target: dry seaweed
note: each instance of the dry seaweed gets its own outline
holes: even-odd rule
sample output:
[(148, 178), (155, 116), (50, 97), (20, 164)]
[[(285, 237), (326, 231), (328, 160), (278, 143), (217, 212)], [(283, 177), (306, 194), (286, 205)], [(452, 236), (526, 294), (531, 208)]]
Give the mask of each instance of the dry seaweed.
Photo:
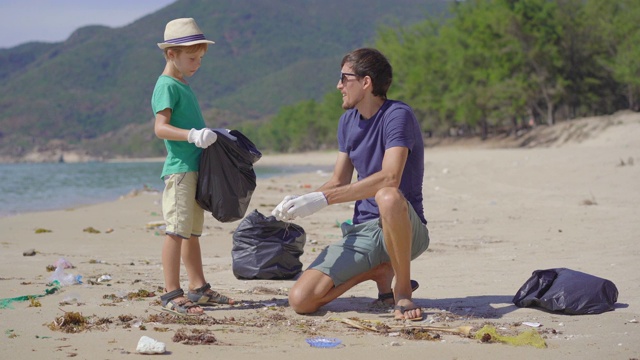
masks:
[(29, 307), (40, 307), (42, 306), (40, 301), (37, 298), (33, 297), (30, 296), (29, 299), (30, 302)]
[(54, 331), (61, 331), (67, 333), (78, 333), (86, 330), (87, 326), (87, 321), (85, 317), (81, 313), (75, 312), (65, 312), (63, 316), (56, 318), (53, 322), (49, 324), (49, 328)]
[(142, 289), (141, 289), (136, 292), (131, 292), (127, 294), (127, 299), (132, 300), (137, 299), (141, 299), (145, 298), (154, 297), (156, 296), (155, 292)]
[(114, 303), (119, 303), (125, 300), (123, 299), (132, 300), (141, 300), (145, 298), (154, 297), (156, 296), (155, 292), (141, 289), (136, 292), (129, 292), (126, 296), (122, 297), (115, 294), (109, 294), (103, 295), (103, 299), (110, 300)]
[(129, 323), (135, 319), (135, 317), (131, 315), (119, 315), (117, 319), (109, 317), (85, 316), (78, 312), (65, 312), (64, 315), (56, 318), (51, 323), (46, 324), (52, 331), (59, 331), (67, 333), (79, 333), (85, 331), (98, 330), (107, 331), (110, 324), (114, 324), (126, 327), (124, 328), (130, 327)]
[(216, 344), (217, 340), (211, 331), (207, 329), (190, 329), (182, 328), (177, 330), (172, 339), (174, 342), (178, 342), (187, 345), (209, 345)]
[(230, 321), (225, 318), (225, 320), (218, 320), (212, 317), (206, 316), (180, 316), (164, 312), (161, 312), (157, 314), (152, 314), (148, 316), (145, 322), (162, 324), (165, 325), (169, 324), (192, 325), (204, 325), (208, 326), (222, 324), (233, 324), (234, 322)]
[(420, 340), (437, 341), (441, 340), (441, 336), (436, 333), (433, 334), (426, 330), (418, 328), (410, 328), (406, 329), (402, 329), (400, 332), (401, 336), (410, 340)]

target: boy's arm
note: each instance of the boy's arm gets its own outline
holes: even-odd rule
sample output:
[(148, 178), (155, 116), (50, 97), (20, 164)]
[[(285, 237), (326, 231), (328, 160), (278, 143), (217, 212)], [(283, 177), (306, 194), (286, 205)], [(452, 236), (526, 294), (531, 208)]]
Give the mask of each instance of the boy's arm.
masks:
[(190, 130), (178, 128), (170, 124), (171, 114), (171, 109), (167, 108), (156, 113), (154, 129), (156, 136), (161, 139), (179, 141), (188, 141), (188, 135)]
[(156, 136), (162, 139), (177, 141), (187, 141), (194, 144), (200, 148), (206, 148), (212, 144), (217, 140), (217, 134), (210, 129), (206, 128), (198, 130), (194, 129), (190, 129), (190, 130), (178, 128), (170, 124), (171, 114), (171, 109), (167, 108), (156, 113), (154, 129)]

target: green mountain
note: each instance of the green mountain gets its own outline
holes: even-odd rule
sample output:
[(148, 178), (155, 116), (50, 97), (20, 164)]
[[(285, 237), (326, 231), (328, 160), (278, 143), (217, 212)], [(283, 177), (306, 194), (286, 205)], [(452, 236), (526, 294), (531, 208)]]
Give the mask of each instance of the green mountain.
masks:
[(119, 28), (92, 26), (80, 28), (65, 41), (53, 44), (29, 43), (0, 51), (0, 158), (19, 158), (35, 150), (46, 151), (54, 148), (79, 149), (88, 154), (103, 156), (157, 156), (163, 154), (162, 141), (154, 141), (150, 97), (157, 77), (164, 67), (164, 58), (155, 43), (162, 42), (165, 23), (174, 18), (194, 17), (208, 38), (217, 42), (210, 47), (200, 70), (190, 81), (199, 99), (209, 126), (231, 126), (238, 122), (263, 120), (277, 112), (280, 107), (308, 99), (319, 99), (334, 88), (338, 78), (339, 62), (344, 53), (372, 42), (380, 26), (405, 26), (446, 12), (449, 2), (438, 0), (302, 0), (228, 1), (180, 0), (127, 26)]

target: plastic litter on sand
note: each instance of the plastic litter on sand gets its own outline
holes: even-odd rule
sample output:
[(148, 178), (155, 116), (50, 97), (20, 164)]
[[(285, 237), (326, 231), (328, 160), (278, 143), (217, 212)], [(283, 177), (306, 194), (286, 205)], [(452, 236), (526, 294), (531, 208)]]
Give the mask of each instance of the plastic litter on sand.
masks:
[(310, 338), (306, 339), (306, 342), (313, 347), (326, 348), (332, 348), (337, 346), (341, 344), (341, 340), (340, 340), (336, 338), (328, 338), (318, 337), (316, 338)]
[(490, 325), (486, 325), (475, 333), (475, 337), (483, 342), (499, 342), (516, 346), (523, 346), (527, 345), (536, 347), (537, 348), (546, 348), (547, 346), (545, 341), (539, 333), (534, 329), (530, 329), (515, 336), (502, 335), (498, 334), (496, 328)]

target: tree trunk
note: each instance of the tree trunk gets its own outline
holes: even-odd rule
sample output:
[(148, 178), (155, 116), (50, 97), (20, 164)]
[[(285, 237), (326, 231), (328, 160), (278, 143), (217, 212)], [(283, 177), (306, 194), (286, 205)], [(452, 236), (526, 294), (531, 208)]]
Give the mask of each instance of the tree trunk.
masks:
[(632, 85), (628, 85), (628, 94), (627, 94), (629, 105), (629, 109), (635, 111), (637, 111), (636, 106), (634, 99), (633, 89)]
[(486, 140), (488, 137), (488, 121), (484, 117), (481, 121), (482, 133), (481, 138), (482, 140)]
[(547, 104), (547, 124), (549, 125), (553, 125), (555, 124), (554, 111), (554, 105), (552, 102), (548, 101)]

